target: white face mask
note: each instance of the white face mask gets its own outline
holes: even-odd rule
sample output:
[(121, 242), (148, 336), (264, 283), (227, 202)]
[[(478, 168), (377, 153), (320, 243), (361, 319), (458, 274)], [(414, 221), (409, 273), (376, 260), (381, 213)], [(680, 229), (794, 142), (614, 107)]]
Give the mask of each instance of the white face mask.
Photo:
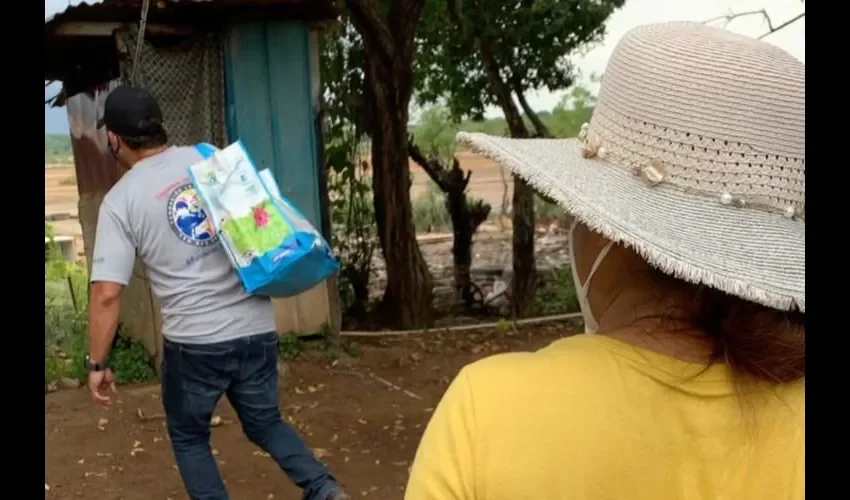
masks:
[(596, 258), (589, 272), (585, 282), (582, 285), (579, 280), (575, 258), (574, 232), (578, 224), (577, 218), (573, 223), (569, 235), (571, 269), (581, 312), (584, 318), (586, 333), (596, 333), (598, 329), (598, 323), (594, 317), (588, 302), (587, 295), (592, 278), (613, 245), (614, 241), (608, 241)]

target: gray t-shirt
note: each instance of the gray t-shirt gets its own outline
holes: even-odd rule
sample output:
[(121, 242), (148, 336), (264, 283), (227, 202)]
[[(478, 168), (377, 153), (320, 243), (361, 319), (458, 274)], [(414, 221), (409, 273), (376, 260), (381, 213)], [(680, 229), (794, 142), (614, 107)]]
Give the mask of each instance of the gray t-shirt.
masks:
[(220, 242), (210, 220), (202, 208), (197, 194), (188, 176), (187, 167), (201, 160), (201, 155), (192, 147), (172, 147), (139, 162), (115, 184), (106, 195), (100, 207), (92, 266), (91, 282), (106, 281), (127, 285), (133, 272), (134, 260), (137, 254), (148, 268), (152, 290), (160, 300), (163, 323), (163, 335), (170, 340), (183, 343), (208, 344), (273, 331), (275, 327), (273, 308), (269, 298), (247, 295)]

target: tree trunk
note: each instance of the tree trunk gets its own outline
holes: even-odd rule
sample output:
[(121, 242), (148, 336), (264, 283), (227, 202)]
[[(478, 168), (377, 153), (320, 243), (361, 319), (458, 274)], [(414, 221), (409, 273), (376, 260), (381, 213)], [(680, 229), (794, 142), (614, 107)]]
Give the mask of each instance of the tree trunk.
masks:
[(534, 253), (535, 249), (534, 236), (535, 232), (534, 191), (522, 178), (514, 175), (514, 185), (512, 215), (513, 229), (513, 259), (512, 304), (513, 314), (519, 318), (529, 313), (530, 307), (534, 302), (537, 273)]
[[(524, 180), (514, 174), (514, 188), (512, 206), (513, 239), (512, 244), (513, 255), (512, 304), (513, 316), (520, 317), (529, 313), (529, 306), (533, 304), (537, 273), (534, 252), (535, 245), (534, 238), (535, 215), (534, 210), (534, 192)], [(498, 102), (504, 114), (512, 138), (526, 138), (530, 135), (512, 97), (511, 90), (502, 77), (488, 40), (478, 36), (476, 42), (484, 65)]]
[(387, 286), (379, 309), (381, 316), (397, 327), (404, 329), (429, 326), (431, 318), (432, 298), (432, 280), (415, 236), (409, 190), (410, 176), (407, 153), (407, 109), (392, 110), (380, 97), (387, 95), (386, 80), (372, 80), (377, 107), (376, 122), (377, 127), (372, 133), (372, 162), (374, 201), (377, 227), (387, 271)]
[[(519, 86), (515, 85), (514, 92), (525, 114), (535, 127), (537, 137), (544, 138), (551, 138), (552, 136), (549, 130), (539, 117), (535, 111), (531, 108)], [(554, 199), (541, 193), (535, 191), (535, 194), (550, 204), (557, 204)]]
[(545, 138), (551, 138), (551, 133), (533, 109), (529, 105), (523, 93), (519, 87), (515, 87), (514, 92), (517, 96), (517, 98), (525, 114), (535, 127), (538, 137)]
[(391, 325), (405, 329), (429, 326), (431, 322), (432, 294), (432, 280), (416, 239), (410, 200), (410, 176), (407, 153), (407, 136), (408, 108), (413, 88), (413, 75), (414, 37), (424, 0), (397, 0), (391, 3), (388, 12), (384, 12), (380, 3), (366, 0), (345, 0), (353, 22), (363, 40), (365, 52), (365, 84), (364, 99), (370, 109), (368, 127), (372, 140), (372, 164), (374, 203), (377, 229), (387, 272), (387, 284), (382, 301), (378, 308), (379, 317)]
[[(447, 192), (446, 206), (452, 220), (453, 232), (453, 244), (452, 248), (454, 280), (456, 290), (466, 307), (470, 308), (475, 304), (477, 287), (473, 283), (471, 279), (472, 239), (479, 226), (488, 217), (491, 207), (480, 200), (470, 205), (465, 194), (465, 187), (468, 183), (469, 175), (463, 183), (464, 189)], [(463, 175), (455, 159), (452, 171)], [(484, 297), (478, 297), (480, 301)]]
[(488, 218), (491, 209), (489, 205), (480, 200), (470, 204), (465, 193), (472, 172), (465, 172), (460, 168), (458, 160), (454, 159), (451, 169), (447, 169), (439, 160), (426, 158), (410, 137), (408, 141), (408, 154), (430, 177), (446, 196), (446, 208), (450, 216), (453, 230), (453, 244), (452, 248), (453, 260), (454, 283), (457, 294), (468, 309), (474, 305), (478, 288), (472, 283), (470, 270), (471, 262), (472, 239), (479, 226)]

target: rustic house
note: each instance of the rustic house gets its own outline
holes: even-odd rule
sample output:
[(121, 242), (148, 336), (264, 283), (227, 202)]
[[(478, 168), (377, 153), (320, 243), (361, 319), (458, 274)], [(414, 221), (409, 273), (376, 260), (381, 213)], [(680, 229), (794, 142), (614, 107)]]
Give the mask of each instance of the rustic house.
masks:
[[(241, 138), (259, 167), (270, 167), (283, 191), (316, 227), (329, 236), (328, 196), (322, 165), (321, 129), (319, 125), (318, 28), (336, 16), (330, 0), (104, 0), (97, 3), (74, 5), (45, 21), (45, 79), (63, 82), (63, 92), (56, 104), (67, 106), (79, 195), (79, 216), (82, 227), (86, 255), (90, 260), (100, 200), (122, 173), (108, 152), (105, 131), (95, 128), (109, 90), (121, 83), (131, 83), (149, 88), (161, 103), (173, 144), (193, 144), (204, 140), (222, 146)], [(300, 296), (276, 303), (279, 330), (313, 334), (327, 326), (338, 330), (340, 322), (336, 283), (333, 279)], [(160, 311), (147, 283), (145, 267), (137, 261), (135, 277), (124, 293), (122, 320), (126, 333), (143, 341), (152, 355), (160, 355)]]

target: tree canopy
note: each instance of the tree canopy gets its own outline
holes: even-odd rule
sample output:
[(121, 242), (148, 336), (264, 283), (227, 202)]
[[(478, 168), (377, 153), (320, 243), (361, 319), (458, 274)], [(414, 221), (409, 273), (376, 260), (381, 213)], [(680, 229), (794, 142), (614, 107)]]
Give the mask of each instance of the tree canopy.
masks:
[(426, 2), (417, 34), (417, 61), (416, 68), (417, 100), (421, 103), (444, 102), (452, 117), (481, 119), (487, 107), (500, 104), (491, 86), (486, 67), (489, 58), (497, 66), (499, 75), (522, 102), (526, 91), (537, 89), (562, 90), (571, 86), (577, 74), (568, 57), (601, 41), (605, 33), (604, 22), (625, 0), (450, 0)]

